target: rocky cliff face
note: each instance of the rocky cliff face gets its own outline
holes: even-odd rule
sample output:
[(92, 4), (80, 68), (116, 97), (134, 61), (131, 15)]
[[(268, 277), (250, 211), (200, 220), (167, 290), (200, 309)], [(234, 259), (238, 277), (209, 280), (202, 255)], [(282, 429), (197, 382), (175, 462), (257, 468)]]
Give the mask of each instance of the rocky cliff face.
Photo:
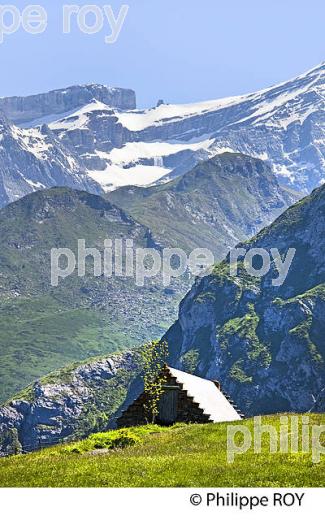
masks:
[(67, 186), (73, 188), (86, 190), (93, 193), (102, 193), (101, 187), (87, 175), (85, 168), (80, 162), (77, 155), (72, 150), (68, 150), (55, 136), (51, 130), (45, 125), (37, 129), (24, 130), (12, 125), (5, 116), (0, 116), (0, 208), (34, 191), (55, 186)]
[(0, 110), (13, 122), (18, 125), (22, 125), (30, 123), (43, 118), (53, 118), (53, 116), (66, 113), (75, 110), (88, 103), (94, 98), (112, 107), (122, 110), (132, 110), (136, 108), (136, 97), (134, 91), (128, 89), (108, 87), (103, 85), (88, 84), (90, 85), (78, 85), (45, 93), (23, 97), (14, 97), (0, 98)]
[(284, 258), (289, 248), (296, 248), (296, 253), (287, 277), (282, 287), (273, 286), (272, 281), (278, 277), (273, 262), (269, 273), (262, 278), (250, 277), (240, 262), (238, 276), (230, 275), (229, 260), (216, 266), (213, 273), (209, 276), (197, 281), (180, 306), (179, 319), (165, 337), (172, 351), (171, 364), (205, 377), (220, 380), (226, 391), (246, 414), (271, 413), (285, 411), (305, 412), (313, 408), (324, 411), (324, 400), (321, 393), (325, 385), (325, 265), (324, 261), (325, 225), (325, 190), (323, 186), (305, 199), (288, 210), (271, 225), (249, 242), (241, 245), (247, 250), (251, 248), (278, 248)]
[(0, 408), (0, 456), (32, 451), (64, 441), (82, 437), (94, 431), (107, 430), (109, 419), (125, 399), (130, 381), (138, 371), (138, 361), (135, 353), (126, 352), (122, 355), (116, 355), (109, 358), (94, 360), (50, 375), (32, 385), (6, 405)]

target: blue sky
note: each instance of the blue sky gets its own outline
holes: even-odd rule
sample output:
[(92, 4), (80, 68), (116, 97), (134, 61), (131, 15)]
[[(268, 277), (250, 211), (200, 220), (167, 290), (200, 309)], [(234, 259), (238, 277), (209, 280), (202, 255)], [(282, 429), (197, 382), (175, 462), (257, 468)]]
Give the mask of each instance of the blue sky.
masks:
[(123, 2), (129, 5), (129, 11), (117, 42), (111, 45), (104, 44), (104, 36), (111, 33), (107, 22), (101, 32), (95, 35), (86, 35), (80, 32), (72, 20), (72, 34), (62, 35), (62, 5), (70, 3), (82, 6), (88, 2), (52, 0), (39, 0), (32, 2), (14, 0), (10, 3), (22, 10), (28, 3), (37, 3), (45, 7), (48, 13), (48, 26), (46, 32), (40, 35), (28, 35), (21, 29), (13, 35), (8, 35), (0, 46), (0, 67), (1, 73), (0, 96), (29, 94), (67, 86), (72, 84), (93, 82), (136, 89), (139, 107), (153, 106), (160, 97), (167, 102), (189, 102), (251, 92), (295, 76), (324, 60), (325, 41), (324, 36), (325, 0), (209, 0), (129, 0), (119, 1), (105, 0), (97, 2), (96, 6), (111, 5), (116, 15)]

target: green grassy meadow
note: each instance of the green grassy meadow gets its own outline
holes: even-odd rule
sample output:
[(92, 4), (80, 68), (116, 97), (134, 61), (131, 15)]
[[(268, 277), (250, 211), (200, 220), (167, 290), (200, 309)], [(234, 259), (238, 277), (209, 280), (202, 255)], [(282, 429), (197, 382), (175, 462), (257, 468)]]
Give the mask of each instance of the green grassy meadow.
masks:
[[(70, 445), (62, 445), (31, 454), (15, 456), (0, 460), (0, 487), (322, 487), (325, 483), (325, 459), (323, 454), (319, 463), (313, 463), (311, 452), (301, 452), (301, 438), (299, 438), (299, 453), (270, 453), (268, 446), (268, 435), (263, 436), (262, 450), (261, 454), (255, 454), (251, 448), (244, 454), (236, 456), (234, 463), (228, 464), (227, 459), (227, 423), (201, 425), (176, 425), (170, 428), (163, 428), (156, 426), (140, 427), (94, 435), (87, 439)], [(279, 431), (280, 423), (280, 415), (263, 417), (263, 425), (267, 424), (273, 426)], [(324, 414), (308, 415), (310, 427), (325, 424)], [(253, 418), (240, 422), (253, 431)], [(321, 444), (325, 448), (325, 432), (321, 438)], [(295, 433), (289, 431), (288, 436), (291, 440)], [(241, 443), (240, 435), (235, 442)]]
[(0, 303), (0, 328), (1, 332), (0, 345), (0, 403), (18, 393), (33, 381), (53, 371), (72, 363), (94, 357), (106, 355), (133, 346), (128, 340), (127, 335), (123, 335), (110, 317), (94, 309), (84, 308), (73, 308), (50, 297), (43, 297), (38, 299), (27, 299), (14, 302)]

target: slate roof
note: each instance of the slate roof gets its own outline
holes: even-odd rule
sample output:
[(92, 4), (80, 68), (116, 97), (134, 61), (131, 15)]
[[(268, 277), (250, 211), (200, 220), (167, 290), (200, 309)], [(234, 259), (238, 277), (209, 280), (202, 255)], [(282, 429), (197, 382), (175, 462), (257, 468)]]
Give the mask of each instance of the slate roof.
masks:
[(199, 404), (200, 408), (204, 411), (205, 414), (210, 416), (210, 420), (214, 422), (214, 423), (232, 421), (237, 421), (242, 419), (241, 415), (236, 410), (226, 397), (213, 381), (207, 380), (175, 369), (168, 366), (167, 367), (171, 374), (183, 388), (187, 392), (188, 396), (193, 397), (195, 402)]

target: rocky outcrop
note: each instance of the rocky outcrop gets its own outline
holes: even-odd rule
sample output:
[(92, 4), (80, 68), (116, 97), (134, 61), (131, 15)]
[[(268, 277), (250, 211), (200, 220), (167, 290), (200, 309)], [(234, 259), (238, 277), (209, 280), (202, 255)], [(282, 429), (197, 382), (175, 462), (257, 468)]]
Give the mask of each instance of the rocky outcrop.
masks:
[(61, 115), (79, 108), (88, 103), (94, 98), (112, 107), (122, 110), (132, 110), (136, 108), (136, 99), (135, 92), (129, 89), (108, 87), (103, 85), (90, 84), (88, 85), (77, 85), (66, 88), (29, 96), (25, 97), (12, 97), (0, 98), (0, 110), (13, 122), (18, 125), (29, 123), (36, 120), (57, 115)]
[(283, 258), (291, 247), (297, 251), (284, 283), (279, 288), (271, 283), (278, 277), (274, 264), (262, 279), (248, 275), (240, 258), (238, 276), (230, 274), (229, 260), (216, 266), (212, 274), (198, 281), (180, 305), (179, 319), (166, 335), (171, 351), (171, 363), (177, 367), (193, 371), (200, 376), (220, 380), (224, 389), (247, 415), (281, 412), (306, 412), (313, 408), (319, 411), (324, 410), (321, 394), (325, 381), (325, 268), (324, 258), (325, 227), (325, 187), (314, 190), (312, 195), (289, 209), (271, 225), (250, 241), (240, 245), (246, 250), (253, 248), (278, 248)]
[(87, 175), (85, 168), (80, 162), (78, 157), (73, 151), (68, 149), (58, 140), (50, 129), (45, 125), (38, 129), (24, 130), (16, 127), (3, 115), (0, 119), (0, 208), (32, 192), (42, 189), (57, 186), (65, 186), (78, 189), (83, 189), (93, 193), (102, 193), (101, 187)]
[(136, 374), (138, 370), (138, 362), (136, 353), (126, 353), (94, 361), (55, 373), (33, 384), (6, 405), (0, 408), (0, 456), (32, 451), (68, 440), (80, 438), (94, 431), (100, 431), (107, 428), (109, 419), (125, 399), (130, 381)]

